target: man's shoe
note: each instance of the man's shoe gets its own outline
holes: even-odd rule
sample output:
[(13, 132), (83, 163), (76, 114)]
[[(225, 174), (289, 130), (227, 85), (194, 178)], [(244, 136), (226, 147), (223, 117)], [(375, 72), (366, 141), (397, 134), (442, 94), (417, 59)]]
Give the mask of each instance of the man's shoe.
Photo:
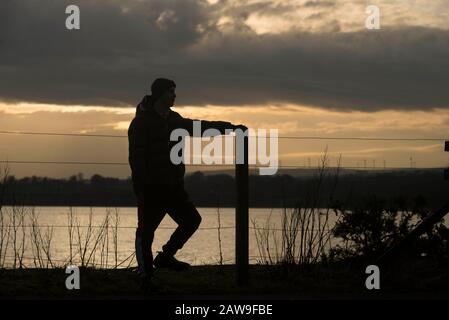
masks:
[(173, 256), (167, 254), (163, 252), (159, 252), (153, 262), (156, 268), (166, 268), (171, 269), (176, 271), (180, 271), (188, 269), (190, 266), (190, 264), (178, 260)]

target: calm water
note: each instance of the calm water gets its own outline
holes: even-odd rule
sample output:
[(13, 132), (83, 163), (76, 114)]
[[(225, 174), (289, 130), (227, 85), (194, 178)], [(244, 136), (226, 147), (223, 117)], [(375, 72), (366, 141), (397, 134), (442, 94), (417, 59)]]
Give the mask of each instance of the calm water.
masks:
[[(128, 258), (120, 267), (135, 266), (135, 259), (133, 258), (136, 221), (136, 208), (125, 208), (111, 209), (99, 207), (94, 208), (82, 207), (73, 207), (75, 225), (80, 224), (79, 235), (76, 226), (73, 230), (72, 250), (75, 264), (79, 259), (79, 243), (85, 243), (87, 236), (87, 227), (90, 213), (92, 209), (92, 225), (100, 227), (109, 209), (111, 221), (107, 239), (95, 246), (94, 242), (101, 228), (94, 228), (91, 237), (87, 252), (95, 251), (90, 260), (97, 265), (115, 265), (114, 242), (113, 238), (114, 228), (115, 210), (118, 210), (119, 222), (117, 232), (117, 254), (119, 263)], [(194, 265), (209, 264), (217, 264), (220, 260), (220, 252), (218, 224), (218, 208), (198, 208), (203, 219), (200, 228), (177, 255), (177, 257)], [(68, 224), (69, 207), (34, 207), (41, 233), (41, 237), (45, 240), (45, 233), (50, 230), (45, 226), (52, 226), (53, 231), (50, 250), (51, 258), (55, 265), (65, 265), (70, 257)], [(269, 220), (271, 227), (278, 229), (282, 228), (282, 222), (283, 209), (253, 208), (250, 212), (249, 249), (250, 263), (256, 263), (260, 261), (260, 254), (256, 239), (256, 231), (253, 222), (259, 227), (266, 227)], [(235, 253), (235, 208), (220, 208), (220, 226), (221, 250), (224, 264), (233, 264)], [(33, 259), (36, 255), (36, 249), (30, 240), (32, 232), (30, 219), (26, 218), (26, 228), (18, 228), (16, 240), (19, 247), (22, 240), (21, 230), (25, 230), (26, 236), (24, 252), (24, 259), (25, 265), (34, 266)], [(168, 240), (176, 225), (167, 214), (156, 232), (153, 248), (153, 252), (160, 250), (163, 244)], [(274, 253), (275, 247), (279, 248), (281, 231), (273, 231), (277, 240), (277, 246), (273, 239), (273, 232), (269, 244)], [(5, 261), (9, 264), (13, 262), (14, 256), (11, 240), (10, 241)], [(335, 222), (335, 214), (330, 214), (330, 228)], [(4, 207), (4, 213), (12, 208)], [(26, 208), (28, 212), (32, 208)]]

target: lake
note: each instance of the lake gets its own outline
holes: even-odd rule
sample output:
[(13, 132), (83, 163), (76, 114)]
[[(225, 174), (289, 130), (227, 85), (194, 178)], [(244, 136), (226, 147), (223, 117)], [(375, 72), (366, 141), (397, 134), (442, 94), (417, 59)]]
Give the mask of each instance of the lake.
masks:
[[(9, 227), (9, 244), (4, 239), (2, 251), (4, 266), (12, 266), (15, 260), (18, 265), (16, 251), (23, 257), (22, 264), (28, 267), (42, 266), (42, 261), (48, 261), (48, 255), (53, 263), (49, 266), (64, 266), (70, 262), (70, 251), (72, 251), (72, 263), (79, 265), (81, 256), (92, 265), (100, 267), (113, 267), (117, 264), (121, 267), (135, 266), (134, 249), (135, 230), (137, 222), (136, 208), (72, 207), (72, 223), (70, 223), (70, 207), (36, 207), (24, 209), (26, 213), (22, 227), (16, 219), (15, 223), (17, 227), (13, 229), (11, 219), (8, 228), (6, 222), (3, 223), (3, 236)], [(176, 257), (193, 265), (216, 264), (235, 264), (235, 208), (197, 208), (203, 219), (199, 229), (178, 253)], [(275, 230), (269, 231), (268, 247), (273, 255), (280, 250), (282, 239), (281, 234), (283, 209), (251, 208), (249, 212), (249, 249), (250, 263), (261, 262), (261, 253), (258, 246), (257, 237), (263, 241), (267, 233), (262, 229), (257, 230), (253, 227), (265, 228), (269, 226)], [(176, 225), (167, 214), (156, 232), (153, 247), (153, 253), (161, 249), (162, 245), (168, 240)], [(4, 220), (12, 217), (13, 208), (4, 206), (3, 210)], [(333, 226), (336, 220), (336, 214), (330, 213), (327, 230)], [(323, 223), (325, 217), (316, 213), (316, 227)], [(100, 228), (107, 215), (109, 219), (109, 228)], [(118, 219), (117, 229), (115, 226), (116, 212)], [(72, 241), (70, 239), (69, 225), (71, 225)], [(90, 215), (92, 220), (90, 224), (93, 228), (88, 228)], [(34, 215), (30, 214), (34, 209)]]

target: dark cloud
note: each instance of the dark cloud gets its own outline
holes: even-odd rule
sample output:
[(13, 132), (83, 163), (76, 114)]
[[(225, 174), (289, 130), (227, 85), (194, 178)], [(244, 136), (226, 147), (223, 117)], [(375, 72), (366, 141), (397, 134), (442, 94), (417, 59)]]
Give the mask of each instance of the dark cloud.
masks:
[[(412, 108), (425, 109), (449, 106), (449, 31), (416, 27), (383, 29), (379, 31), (305, 33), (297, 31), (274, 35), (258, 35), (237, 19), (233, 33), (222, 33), (217, 25), (220, 15), (226, 8), (227, 2), (223, 1), (211, 6), (204, 0), (114, 1), (101, 1), (1, 0), (0, 9), (0, 99), (66, 104), (91, 104), (110, 105), (135, 104), (148, 89), (151, 82), (156, 76), (170, 76), (178, 82), (178, 103), (183, 105), (222, 104), (238, 105), (283, 102), (306, 104), (329, 108), (368, 110)], [(65, 7), (69, 4), (79, 4), (81, 11), (81, 31), (69, 31), (65, 29)], [(333, 21), (328, 29), (338, 31), (338, 21)]]
[(336, 3), (335, 2), (327, 1), (320, 1), (317, 0), (313, 1), (308, 1), (304, 3), (304, 7), (308, 7), (317, 8), (315, 7), (324, 8), (335, 7), (336, 5)]
[(300, 6), (296, 5), (283, 3), (259, 2), (254, 2), (246, 3), (245, 1), (241, 1), (238, 6), (232, 6), (222, 5), (221, 7), (217, 8), (219, 13), (225, 15), (231, 15), (235, 17), (241, 17), (245, 19), (252, 14), (260, 16), (274, 16), (289, 13), (296, 10)]
[(318, 13), (314, 13), (310, 15), (305, 19), (309, 20), (320, 20), (324, 18), (325, 17), (325, 13), (321, 12), (316, 12)]

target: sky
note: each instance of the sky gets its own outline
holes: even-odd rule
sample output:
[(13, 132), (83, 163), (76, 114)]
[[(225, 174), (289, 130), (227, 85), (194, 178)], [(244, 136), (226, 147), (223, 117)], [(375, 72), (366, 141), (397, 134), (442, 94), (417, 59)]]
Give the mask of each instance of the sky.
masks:
[[(156, 77), (169, 77), (177, 82), (177, 99), (174, 109), (186, 117), (209, 120), (223, 120), (244, 124), (255, 129), (279, 129), (279, 136), (361, 137), (449, 139), (449, 0), (369, 0), (303, 0), (281, 1), (247, 0), (81, 0), (1, 0), (0, 5), (0, 131), (76, 133), (117, 135), (124, 137), (106, 138), (0, 134), (0, 161), (33, 161), (128, 162), (127, 128), (134, 115), (136, 105), (149, 90), (151, 83)], [(449, 163), (442, 141), (295, 140), (281, 138), (279, 142), (280, 165), (316, 165), (326, 149), (332, 166), (341, 155), (342, 166), (447, 167)], [(30, 175), (64, 177), (80, 172), (88, 177), (95, 173), (123, 178), (131, 175), (127, 165), (108, 166), (92, 165), (10, 164), (11, 174), (21, 177)], [(71, 4), (79, 5), (81, 21), (80, 30), (67, 30), (65, 8)], [(380, 30), (367, 30), (365, 24), (369, 4), (380, 8)]]

